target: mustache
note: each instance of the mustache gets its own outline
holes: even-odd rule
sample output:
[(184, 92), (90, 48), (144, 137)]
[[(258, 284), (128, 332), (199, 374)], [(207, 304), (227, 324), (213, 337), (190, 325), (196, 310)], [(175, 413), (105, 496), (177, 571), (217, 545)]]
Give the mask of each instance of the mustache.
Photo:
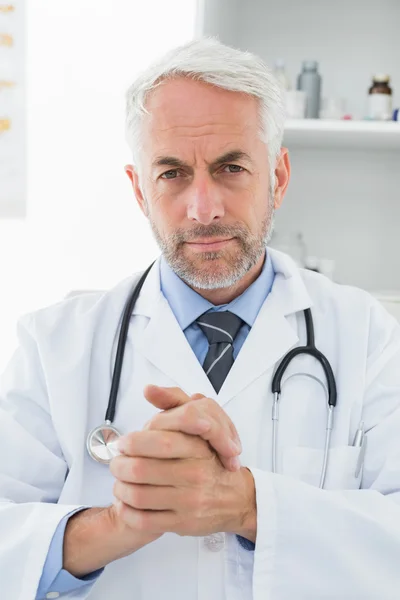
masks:
[(212, 224), (208, 226), (197, 225), (189, 230), (181, 229), (176, 229), (171, 236), (173, 242), (180, 244), (191, 241), (198, 238), (229, 237), (237, 237), (241, 239), (248, 237), (248, 229), (243, 225), (232, 225)]

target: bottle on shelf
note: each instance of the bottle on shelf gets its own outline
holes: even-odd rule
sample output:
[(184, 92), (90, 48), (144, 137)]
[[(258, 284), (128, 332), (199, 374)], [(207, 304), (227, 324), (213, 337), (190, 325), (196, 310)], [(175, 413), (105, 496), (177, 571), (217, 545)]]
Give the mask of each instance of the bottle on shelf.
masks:
[(390, 75), (375, 75), (373, 78), (373, 83), (369, 89), (368, 102), (368, 118), (370, 119), (384, 121), (392, 119), (393, 112), (392, 107), (392, 89), (390, 86)]
[(280, 58), (276, 60), (274, 66), (274, 74), (277, 79), (281, 85), (283, 89), (287, 91), (291, 89), (291, 82), (286, 70), (285, 60)]
[(306, 92), (306, 112), (305, 114), (306, 118), (319, 118), (321, 99), (321, 77), (318, 71), (318, 62), (316, 61), (307, 60), (302, 62), (302, 72), (299, 74), (297, 82), (297, 89)]

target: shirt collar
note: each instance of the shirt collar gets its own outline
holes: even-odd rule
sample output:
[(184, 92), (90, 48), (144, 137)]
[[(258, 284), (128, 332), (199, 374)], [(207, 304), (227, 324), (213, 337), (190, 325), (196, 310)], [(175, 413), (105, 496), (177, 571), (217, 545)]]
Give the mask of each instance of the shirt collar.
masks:
[(262, 270), (259, 276), (243, 293), (228, 304), (215, 306), (187, 285), (171, 268), (162, 255), (160, 263), (160, 278), (161, 290), (168, 302), (182, 330), (184, 330), (203, 314), (208, 311), (213, 310), (217, 311), (228, 310), (235, 314), (251, 327), (252, 327), (263, 303), (271, 290), (275, 275), (269, 254), (267, 251)]

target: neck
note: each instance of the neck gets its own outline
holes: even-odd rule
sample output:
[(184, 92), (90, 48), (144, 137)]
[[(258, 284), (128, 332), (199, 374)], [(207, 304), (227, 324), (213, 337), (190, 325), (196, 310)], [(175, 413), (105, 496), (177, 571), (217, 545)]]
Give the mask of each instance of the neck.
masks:
[(237, 283), (230, 287), (208, 290), (192, 287), (196, 292), (210, 302), (216, 306), (229, 303), (242, 294), (259, 276), (262, 270), (265, 258), (267, 257), (265, 251), (264, 253), (254, 267), (241, 279)]

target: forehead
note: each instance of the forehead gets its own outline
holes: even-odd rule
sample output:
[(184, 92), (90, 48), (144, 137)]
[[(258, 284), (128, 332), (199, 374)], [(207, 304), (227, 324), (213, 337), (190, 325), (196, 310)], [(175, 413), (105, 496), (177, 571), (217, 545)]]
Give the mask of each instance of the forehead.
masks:
[(186, 136), (194, 139), (206, 136), (215, 136), (222, 135), (232, 137), (257, 135), (259, 130), (258, 105), (258, 100), (247, 94), (229, 91), (206, 83), (188, 78), (177, 78), (162, 82), (162, 84), (150, 93), (146, 101), (146, 107), (149, 112), (143, 119), (145, 134), (144, 140), (151, 142), (159, 141), (173, 137), (177, 138)]

